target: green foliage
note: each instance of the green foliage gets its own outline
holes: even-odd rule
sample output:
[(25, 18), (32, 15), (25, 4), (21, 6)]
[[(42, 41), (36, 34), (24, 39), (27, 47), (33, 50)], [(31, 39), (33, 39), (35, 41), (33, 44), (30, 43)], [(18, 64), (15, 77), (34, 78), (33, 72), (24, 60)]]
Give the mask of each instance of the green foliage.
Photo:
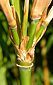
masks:
[[(20, 85), (18, 75), (18, 73), (19, 75), (18, 70), (16, 66), (16, 55), (14, 49), (14, 48), (8, 34), (8, 24), (6, 18), (3, 13), (4, 12), (0, 11), (0, 85)], [(41, 53), (40, 50), (41, 52), (40, 43), (38, 43), (38, 44), (35, 51), (37, 55), (38, 52), (37, 58), (38, 62), (37, 62), (35, 57), (35, 63), (36, 61), (35, 65), (35, 70), (36, 70), (34, 74), (35, 76), (35, 85), (43, 85), (43, 80), (44, 82), (43, 77), (43, 69), (41, 67), (42, 65), (39, 63), (42, 63), (41, 59), (42, 61), (41, 57)], [(44, 37), (42, 37), (46, 40), (46, 44), (47, 52), (48, 54), (49, 52), (51, 56), (51, 54), (53, 55), (53, 52), (52, 54), (51, 51), (50, 51), (52, 47), (52, 51), (53, 49), (52, 46), (53, 48), (53, 23), (51, 22), (48, 27), (47, 31)], [(51, 72), (50, 76), (49, 80), (50, 78), (50, 85), (53, 85), (53, 73), (52, 75), (53, 69), (52, 70), (50, 69), (50, 74)], [(20, 18), (19, 14), (20, 13), (20, 10), (18, 4), (17, 6), (17, 2), (15, 7), (16, 9), (16, 11), (19, 10), (19, 12), (19, 13), (17, 11), (18, 16), (20, 21), (21, 21)], [(28, 29), (31, 31), (31, 34), (29, 32), (28, 35), (31, 36), (32, 35), (33, 38), (34, 33), (32, 33), (32, 29)], [(51, 65), (53, 68), (53, 62), (52, 64), (53, 60), (53, 56), (52, 56), (49, 57), (52, 57), (50, 61), (51, 61)], [(30, 43), (32, 41), (30, 38)], [(50, 66), (48, 63), (49, 68), (48, 66), (49, 69), (50, 67)], [(37, 67), (39, 67), (37, 70), (36, 66)], [(29, 44), (30, 46), (31, 48), (31, 44)], [(41, 65), (39, 66), (38, 66), (39, 64)], [(15, 1), (17, 1), (15, 0), (13, 0)], [(40, 61), (39, 59), (40, 57)], [(49, 60), (47, 61), (49, 62)], [(18, 1), (20, 0), (17, 0)], [(32, 3), (32, 0), (31, 1)], [(14, 5), (14, 2), (13, 3)], [(18, 8), (17, 7), (18, 6)]]

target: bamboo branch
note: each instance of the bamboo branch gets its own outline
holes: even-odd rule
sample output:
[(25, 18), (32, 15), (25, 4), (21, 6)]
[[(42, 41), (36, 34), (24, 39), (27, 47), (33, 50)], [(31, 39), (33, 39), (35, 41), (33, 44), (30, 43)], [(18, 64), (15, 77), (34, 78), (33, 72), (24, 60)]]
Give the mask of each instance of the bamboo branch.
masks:
[(2, 8), (2, 10), (3, 10), (6, 17), (9, 25), (11, 26), (15, 26), (16, 24), (16, 22), (13, 16), (12, 10), (10, 6), (9, 0), (0, 0), (0, 4)]
[[(52, 0), (48, 0), (47, 2), (47, 0), (43, 1), (43, 0), (42, 1), (38, 0), (34, 0), (31, 13), (31, 18), (33, 21), (31, 24), (31, 26), (29, 30), (29, 34), (28, 32), (29, 36), (29, 41), (27, 47), (27, 49), (31, 48), (32, 44), (32, 41), (34, 45), (34, 43), (33, 38), (35, 41), (35, 43), (38, 38), (41, 39), (37, 36), (40, 36), (43, 30), (42, 28), (43, 28), (42, 26), (40, 30), (40, 27), (41, 25), (44, 20), (45, 20), (47, 12), (48, 7), (50, 4)], [(37, 23), (33, 20), (38, 19), (39, 21), (37, 24), (35, 24)], [(36, 39), (34, 39), (34, 35), (36, 34)], [(39, 19), (41, 15), (41, 20), (39, 20)], [(34, 26), (33, 24), (34, 21)], [(40, 5), (40, 6), (39, 7), (39, 5)], [(39, 11), (38, 12), (38, 10), (39, 10)], [(44, 33), (44, 32), (43, 31), (43, 33)], [(43, 35), (43, 34), (42, 33), (42, 35)], [(41, 37), (42, 37), (42, 36), (41, 35)]]
[(44, 21), (44, 22), (47, 26), (53, 18), (53, 6), (52, 6), (49, 12), (47, 17)]
[(29, 40), (27, 46), (27, 50), (29, 50), (32, 46), (33, 41), (35, 32), (36, 32), (36, 28), (38, 24), (39, 20), (34, 20), (36, 21), (32, 21), (30, 28), (29, 27), (28, 32)]
[(29, 0), (25, 0), (24, 9), (24, 14), (22, 26), (22, 35), (23, 37), (27, 36), (27, 31), (28, 19), (29, 7)]
[(35, 32), (35, 35), (32, 47), (34, 46), (35, 48), (36, 45), (42, 37), (46, 31), (48, 25), (52, 19), (53, 17), (53, 6), (52, 6), (49, 12), (47, 17), (45, 17), (47, 18), (43, 20), (43, 24), (39, 26), (39, 30), (36, 34)]
[(48, 9), (48, 7), (50, 4), (52, 0), (34, 0), (33, 2), (31, 14), (31, 18), (32, 20), (38, 18), (36, 19), (40, 19), (42, 14), (47, 7)]
[(2, 8), (2, 10), (3, 10), (8, 22), (10, 30), (11, 30), (12, 34), (15, 44), (17, 44), (19, 47), (19, 37), (17, 31), (16, 20), (14, 14), (14, 9), (13, 11), (10, 5), (9, 0), (0, 0), (0, 4)]
[(21, 15), (20, 4), (20, 0), (11, 0), (11, 2), (14, 7), (19, 19), (20, 24), (21, 22)]

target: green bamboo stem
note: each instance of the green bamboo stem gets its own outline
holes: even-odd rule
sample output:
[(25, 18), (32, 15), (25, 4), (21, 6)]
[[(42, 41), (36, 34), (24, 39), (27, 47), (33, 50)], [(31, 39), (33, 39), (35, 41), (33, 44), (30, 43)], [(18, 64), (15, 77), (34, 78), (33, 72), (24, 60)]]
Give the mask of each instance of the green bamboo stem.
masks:
[(24, 10), (24, 14), (22, 26), (22, 35), (23, 37), (27, 36), (27, 28), (28, 22), (28, 18), (29, 6), (29, 0), (25, 0)]
[(28, 30), (29, 41), (27, 45), (27, 49), (28, 51), (31, 47), (33, 42), (34, 36), (34, 35), (36, 32), (36, 28), (38, 24), (39, 20), (34, 20), (36, 21), (32, 21), (30, 28)]
[(20, 85), (31, 85), (32, 84), (31, 81), (31, 70), (33, 69), (29, 68), (20, 68), (19, 66), (20, 78)]
[(31, 85), (32, 83), (32, 69), (33, 63), (31, 61), (30, 63), (28, 62), (18, 60), (18, 62), (17, 66), (19, 67), (20, 79), (20, 85)]
[(39, 31), (36, 33), (35, 34), (33, 42), (33, 46), (35, 47), (36, 45), (42, 37), (44, 34), (47, 28), (47, 26), (45, 25), (41, 25)]
[(12, 34), (15, 44), (19, 46), (19, 37), (17, 31), (17, 27), (12, 27), (11, 30)]
[(14, 7), (19, 19), (20, 24), (21, 22), (21, 13), (20, 8), (21, 10), (20, 5), (20, 0), (11, 0), (11, 2)]

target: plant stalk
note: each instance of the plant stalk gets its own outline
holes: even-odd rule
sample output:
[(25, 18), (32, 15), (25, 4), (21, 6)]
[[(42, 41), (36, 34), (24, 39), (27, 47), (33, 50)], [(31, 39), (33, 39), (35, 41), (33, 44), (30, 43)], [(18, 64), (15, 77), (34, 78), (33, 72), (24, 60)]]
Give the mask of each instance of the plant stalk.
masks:
[(17, 27), (12, 27), (11, 31), (12, 33), (12, 34), (15, 44), (19, 46), (19, 37), (17, 31)]
[(21, 22), (21, 16), (20, 5), (20, 0), (11, 0), (11, 2), (14, 7), (19, 19), (20, 24)]
[(29, 0), (25, 0), (24, 9), (24, 13), (22, 26), (22, 33), (23, 37), (27, 36), (27, 31), (28, 19), (29, 7)]
[(28, 32), (29, 40), (27, 45), (27, 49), (28, 51), (31, 47), (33, 42), (34, 36), (36, 32), (36, 28), (38, 24), (39, 20), (34, 20), (34, 22), (33, 20), (29, 29), (28, 28)]
[(20, 85), (31, 85), (32, 84), (31, 81), (31, 70), (33, 69), (29, 68), (20, 68), (19, 66), (20, 78)]

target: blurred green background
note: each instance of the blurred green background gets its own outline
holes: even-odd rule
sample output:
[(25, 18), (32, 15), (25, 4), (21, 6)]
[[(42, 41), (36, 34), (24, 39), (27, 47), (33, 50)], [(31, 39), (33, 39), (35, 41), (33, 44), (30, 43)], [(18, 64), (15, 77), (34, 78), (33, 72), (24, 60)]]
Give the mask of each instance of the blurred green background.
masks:
[[(17, 67), (16, 66), (17, 60), (16, 62), (17, 58), (14, 50), (14, 48), (11, 41), (9, 37), (8, 30), (8, 24), (6, 19), (2, 11), (0, 9), (0, 85), (20, 85), (19, 80), (19, 72)], [(52, 20), (49, 25), (45, 34), (38, 44), (37, 45), (35, 49), (35, 54), (34, 67), (32, 71), (32, 75), (34, 75), (35, 81), (35, 85), (44, 85), (44, 74), (45, 62), (46, 64), (46, 66), (48, 70), (49, 78), (50, 85), (53, 85), (53, 20)], [(45, 60), (46, 62), (43, 61)], [(33, 81), (32, 82), (33, 84)]]

